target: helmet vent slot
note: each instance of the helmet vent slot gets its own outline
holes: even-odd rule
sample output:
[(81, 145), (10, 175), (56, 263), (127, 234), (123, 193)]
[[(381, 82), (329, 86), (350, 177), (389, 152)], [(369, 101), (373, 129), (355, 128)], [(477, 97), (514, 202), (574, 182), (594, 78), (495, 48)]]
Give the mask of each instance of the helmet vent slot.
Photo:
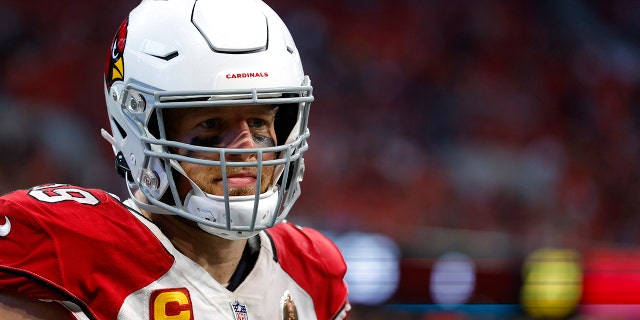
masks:
[(174, 51), (163, 56), (159, 55), (152, 54), (148, 54), (159, 59), (161, 59), (167, 61), (171, 60), (179, 56), (179, 55), (178, 51)]
[(117, 129), (119, 133), (122, 137), (122, 139), (126, 138), (127, 137), (127, 133), (126, 132), (118, 122), (113, 118), (112, 117), (112, 122), (115, 124)]

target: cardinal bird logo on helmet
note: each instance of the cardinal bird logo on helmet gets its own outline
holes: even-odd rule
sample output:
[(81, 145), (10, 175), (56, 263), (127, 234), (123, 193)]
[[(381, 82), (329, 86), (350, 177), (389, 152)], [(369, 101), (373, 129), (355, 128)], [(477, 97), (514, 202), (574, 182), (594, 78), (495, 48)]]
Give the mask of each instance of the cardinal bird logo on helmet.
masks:
[(109, 54), (108, 53), (105, 69), (105, 81), (108, 91), (115, 81), (124, 80), (124, 69), (123, 54), (127, 36), (128, 18), (123, 21), (118, 30), (118, 31), (113, 40)]

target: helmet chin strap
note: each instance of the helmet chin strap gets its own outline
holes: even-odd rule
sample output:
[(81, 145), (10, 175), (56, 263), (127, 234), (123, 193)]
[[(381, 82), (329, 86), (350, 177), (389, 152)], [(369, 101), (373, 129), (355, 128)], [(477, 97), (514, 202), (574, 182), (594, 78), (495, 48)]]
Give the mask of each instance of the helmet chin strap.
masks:
[[(231, 240), (247, 239), (255, 235), (261, 230), (270, 227), (276, 213), (278, 204), (278, 187), (274, 186), (265, 192), (260, 194), (256, 200), (256, 195), (238, 196), (228, 196), (228, 206), (225, 197), (206, 193), (188, 176), (182, 167), (176, 160), (170, 160), (171, 166), (189, 181), (192, 189), (187, 193), (181, 209), (191, 215), (210, 221), (214, 224), (226, 226), (222, 228), (198, 222), (198, 226), (205, 232)], [(276, 223), (281, 222), (276, 219)], [(182, 216), (188, 219), (188, 216)]]
[[(278, 194), (273, 188), (259, 196), (258, 204), (255, 201), (255, 196), (238, 196), (230, 197), (229, 205), (229, 215), (227, 216), (226, 204), (223, 197), (208, 194), (204, 197), (198, 196), (190, 192), (185, 200), (185, 205), (189, 213), (197, 214), (207, 220), (223, 224), (228, 224), (231, 228), (240, 226), (247, 231), (233, 230), (228, 230), (199, 223), (198, 226), (206, 232), (231, 240), (247, 239), (255, 235), (261, 230), (269, 227), (274, 217), (273, 215), (277, 212)], [(254, 230), (250, 230), (252, 223)], [(231, 219), (229, 222), (227, 218)]]

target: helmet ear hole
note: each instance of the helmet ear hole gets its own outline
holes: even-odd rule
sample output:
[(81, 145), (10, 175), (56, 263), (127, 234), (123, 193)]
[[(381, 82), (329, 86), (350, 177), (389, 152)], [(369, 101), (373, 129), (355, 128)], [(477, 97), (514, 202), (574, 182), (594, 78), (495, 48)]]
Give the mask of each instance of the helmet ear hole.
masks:
[(296, 123), (298, 118), (299, 108), (299, 104), (284, 104), (282, 105), (278, 105), (278, 110), (276, 115), (275, 124), (275, 130), (277, 142), (277, 145), (281, 145), (285, 144), (293, 129)]
[[(278, 111), (276, 115), (275, 126), (275, 130), (277, 141), (277, 145), (282, 145), (286, 143), (298, 119), (299, 108), (299, 104), (284, 104), (278, 106)], [(283, 187), (288, 189), (294, 176), (294, 170), (289, 170), (287, 178), (287, 185)], [(277, 184), (282, 186), (284, 176), (281, 176), (278, 180)], [(293, 169), (296, 162), (290, 162), (289, 167)]]
[(122, 139), (124, 139), (127, 137), (127, 133), (126, 132), (118, 122), (112, 116), (111, 120), (114, 125), (115, 123), (115, 126), (119, 134), (121, 135)]
[(151, 114), (149, 118), (149, 122), (147, 125), (147, 127), (149, 131), (154, 137), (158, 138), (160, 137), (159, 130), (158, 120), (157, 109), (154, 109)]
[[(171, 190), (167, 190), (162, 196), (160, 200), (168, 205), (172, 206), (176, 206), (176, 203), (172, 193)], [(172, 166), (171, 171), (169, 174), (171, 174), (174, 180), (179, 178), (181, 174), (175, 169)], [(169, 160), (164, 160), (167, 161)]]
[(295, 173), (297, 169), (295, 166), (295, 162), (291, 161), (288, 165), (290, 169), (288, 172), (287, 177), (287, 184), (286, 186), (282, 186), (283, 178), (284, 180), (284, 175), (280, 176), (280, 177), (277, 182), (277, 186), (278, 184), (288, 190), (295, 176)]

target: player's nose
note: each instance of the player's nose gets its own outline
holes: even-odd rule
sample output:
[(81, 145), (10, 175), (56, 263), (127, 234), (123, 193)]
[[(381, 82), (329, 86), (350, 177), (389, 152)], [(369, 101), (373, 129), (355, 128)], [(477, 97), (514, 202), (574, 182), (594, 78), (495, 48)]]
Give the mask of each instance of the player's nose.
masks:
[[(242, 149), (257, 148), (257, 145), (254, 139), (250, 129), (245, 120), (236, 122), (228, 131), (227, 134), (228, 143), (226, 144), (226, 148), (233, 149)], [(237, 161), (241, 160), (244, 161), (248, 158), (256, 154), (240, 153), (229, 153), (226, 155), (229, 160), (233, 160)]]

